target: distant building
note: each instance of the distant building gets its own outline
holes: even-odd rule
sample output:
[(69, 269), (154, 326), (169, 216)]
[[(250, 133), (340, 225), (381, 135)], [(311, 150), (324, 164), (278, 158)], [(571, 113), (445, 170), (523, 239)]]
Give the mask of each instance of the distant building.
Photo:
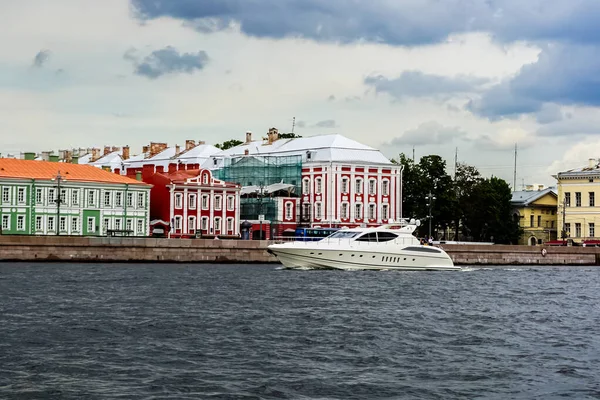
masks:
[(511, 202), (513, 209), (513, 217), (518, 223), (523, 230), (523, 234), (520, 239), (519, 244), (528, 245), (536, 245), (551, 241), (556, 240), (557, 236), (557, 193), (556, 188), (545, 188), (538, 185), (526, 187), (527, 190), (513, 192)]
[(554, 177), (557, 181), (558, 193), (558, 238), (568, 238), (577, 243), (597, 244), (600, 239), (600, 235), (596, 234), (596, 228), (600, 223), (600, 204), (596, 204), (596, 193), (600, 193), (600, 159), (589, 159), (587, 166), (557, 173)]
[(150, 185), (91, 166), (68, 163), (14, 159), (0, 159), (0, 206), (2, 234), (43, 235), (60, 235), (97, 236), (110, 234), (144, 236), (148, 234), (149, 218), (149, 201)]

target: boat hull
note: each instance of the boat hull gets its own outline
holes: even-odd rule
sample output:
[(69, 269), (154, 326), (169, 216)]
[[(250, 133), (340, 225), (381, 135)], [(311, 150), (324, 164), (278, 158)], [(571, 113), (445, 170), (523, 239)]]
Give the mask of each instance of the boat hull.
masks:
[(300, 246), (270, 245), (268, 251), (272, 254), (287, 268), (333, 269), (348, 270), (458, 270), (462, 269), (454, 265), (449, 256), (443, 250), (436, 254), (420, 254), (416, 252), (399, 250), (384, 252), (371, 252), (367, 251), (311, 248), (304, 248)]

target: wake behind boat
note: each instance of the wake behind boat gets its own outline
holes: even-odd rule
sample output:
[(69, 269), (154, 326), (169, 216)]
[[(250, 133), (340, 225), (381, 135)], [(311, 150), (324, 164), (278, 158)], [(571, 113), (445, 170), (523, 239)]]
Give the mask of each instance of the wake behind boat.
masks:
[(412, 219), (410, 223), (388, 224), (373, 228), (360, 228), (342, 229), (321, 240), (309, 242), (301, 241), (273, 244), (268, 246), (268, 252), (276, 256), (283, 265), (288, 268), (359, 270), (458, 270), (462, 269), (454, 265), (447, 253), (441, 249), (433, 246), (421, 245), (419, 241), (413, 234), (418, 225)]

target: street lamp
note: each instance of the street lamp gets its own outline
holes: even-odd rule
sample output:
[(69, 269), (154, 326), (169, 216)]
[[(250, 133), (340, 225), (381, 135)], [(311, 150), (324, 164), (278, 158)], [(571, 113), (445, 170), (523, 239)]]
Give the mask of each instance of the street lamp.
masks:
[(59, 170), (55, 178), (52, 178), (52, 181), (55, 181), (57, 184), (56, 189), (57, 187), (57, 193), (56, 197), (54, 201), (56, 203), (57, 207), (56, 231), (56, 235), (60, 235), (60, 206), (63, 201), (61, 194), (61, 182), (66, 181), (66, 179), (64, 179), (61, 175)]
[(263, 240), (263, 231), (262, 224), (264, 217), (264, 215), (262, 215), (262, 202), (264, 194), (264, 185), (261, 183), (257, 189), (255, 191), (257, 195), (258, 207), (258, 216), (260, 229), (260, 233), (259, 240)]
[(431, 191), (430, 191), (428, 196), (425, 197), (428, 202), (426, 205), (429, 207), (428, 217), (429, 221), (429, 238), (433, 236), (431, 236), (432, 230), (432, 209), (433, 201), (436, 200), (436, 197), (432, 195)]

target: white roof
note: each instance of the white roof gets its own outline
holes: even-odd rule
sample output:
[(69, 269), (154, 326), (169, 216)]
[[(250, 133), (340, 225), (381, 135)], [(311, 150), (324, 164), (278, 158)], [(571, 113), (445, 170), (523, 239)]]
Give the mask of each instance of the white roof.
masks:
[(198, 145), (191, 149), (180, 154), (179, 156), (175, 157), (175, 161), (180, 161), (185, 164), (202, 164), (214, 154), (221, 152), (221, 150), (216, 147), (212, 145), (202, 144), (204, 145)]
[[(266, 144), (262, 141), (253, 141), (247, 144), (246, 143), (214, 154), (215, 157), (220, 158), (244, 155), (246, 150), (252, 155), (261, 155), (284, 156), (301, 155), (303, 163), (320, 162), (350, 162), (370, 164), (391, 164), (390, 160), (386, 157), (378, 150), (338, 134), (316, 136), (288, 139), (279, 139), (270, 145)], [(308, 159), (308, 152), (310, 152), (310, 159)], [(208, 163), (207, 166), (213, 166)]]

